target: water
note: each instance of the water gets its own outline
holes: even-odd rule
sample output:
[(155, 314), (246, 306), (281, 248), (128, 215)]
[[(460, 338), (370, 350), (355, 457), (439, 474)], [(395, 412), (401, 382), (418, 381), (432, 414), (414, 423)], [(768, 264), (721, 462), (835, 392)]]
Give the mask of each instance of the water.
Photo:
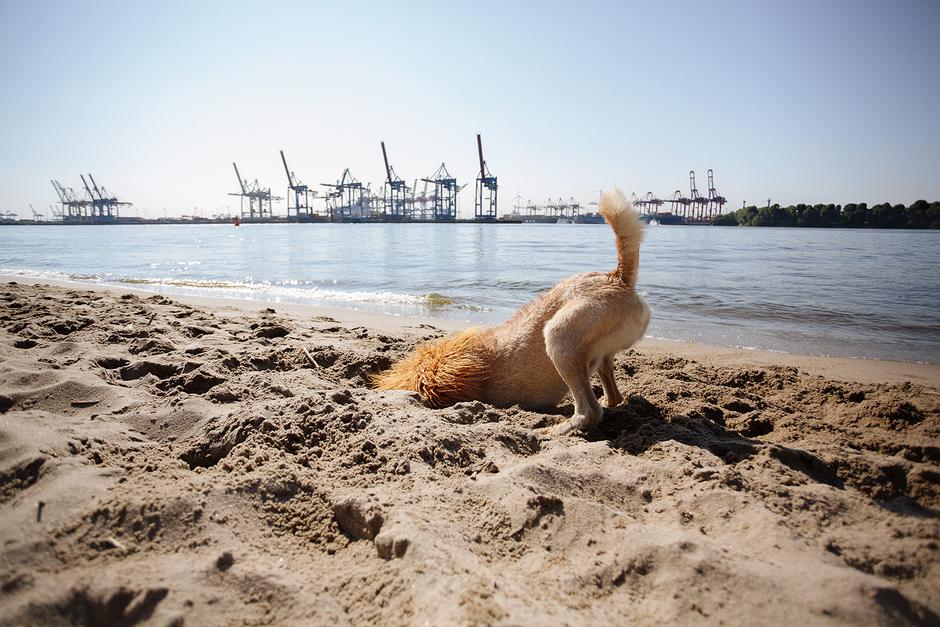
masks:
[[(614, 239), (607, 225), (345, 224), (246, 225), (50, 226), (0, 228), (0, 273), (131, 286), (167, 294), (190, 294), (308, 304), (489, 323), (501, 321), (522, 304), (566, 275), (615, 267)], [(940, 362), (940, 236), (938, 232), (823, 229), (778, 229), (656, 226), (648, 228), (641, 255), (639, 287), (654, 311), (648, 334), (654, 337), (809, 354)]]

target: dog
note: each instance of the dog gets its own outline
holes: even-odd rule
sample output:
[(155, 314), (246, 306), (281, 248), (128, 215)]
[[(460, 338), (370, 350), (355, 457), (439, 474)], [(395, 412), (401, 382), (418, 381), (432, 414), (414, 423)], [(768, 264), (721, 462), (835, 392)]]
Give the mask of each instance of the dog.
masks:
[(624, 401), (615, 381), (613, 362), (615, 355), (642, 339), (650, 319), (650, 308), (635, 290), (644, 225), (622, 193), (616, 189), (602, 195), (598, 209), (615, 233), (618, 264), (613, 272), (590, 272), (569, 277), (521, 308), (509, 320), (493, 328), (471, 328), (433, 343), (424, 344), (372, 381), (377, 389), (402, 389), (416, 392), (427, 405), (438, 409), (461, 401), (478, 400), (497, 406), (514, 406), (538, 410), (556, 406), (569, 390), (574, 400), (574, 416), (556, 428), (556, 433), (590, 430), (599, 424), (604, 412), (592, 390), (591, 377), (598, 372), (603, 389), (605, 406), (614, 407)]

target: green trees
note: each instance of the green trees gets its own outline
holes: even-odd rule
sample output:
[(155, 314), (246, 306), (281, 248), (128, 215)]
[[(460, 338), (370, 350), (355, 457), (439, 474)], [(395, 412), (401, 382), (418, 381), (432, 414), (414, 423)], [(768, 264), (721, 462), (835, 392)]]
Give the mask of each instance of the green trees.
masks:
[(722, 226), (820, 227), (885, 228), (940, 229), (940, 202), (930, 202), (919, 200), (908, 206), (898, 204), (882, 203), (870, 207), (865, 203), (850, 203), (843, 206), (832, 204), (807, 205), (802, 203), (785, 207), (775, 204), (769, 207), (746, 206), (732, 213), (720, 215), (713, 219), (712, 224)]
[(735, 213), (729, 213), (725, 214), (721, 214), (715, 217), (712, 222), (712, 225), (721, 226), (737, 226), (738, 224), (737, 218)]

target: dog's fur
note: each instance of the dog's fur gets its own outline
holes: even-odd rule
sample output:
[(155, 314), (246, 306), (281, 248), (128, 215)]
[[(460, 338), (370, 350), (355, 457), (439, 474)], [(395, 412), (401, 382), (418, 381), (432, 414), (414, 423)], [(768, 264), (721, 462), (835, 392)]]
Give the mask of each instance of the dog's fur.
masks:
[(590, 380), (595, 371), (599, 374), (608, 408), (623, 402), (614, 378), (613, 359), (616, 353), (633, 345), (645, 333), (651, 313), (643, 298), (635, 292), (643, 224), (619, 189), (603, 194), (598, 208), (616, 235), (618, 267), (610, 273), (594, 272), (571, 276), (523, 307), (505, 323), (490, 329), (470, 329), (436, 342), (421, 346), (389, 370), (376, 376), (373, 382), (377, 388), (415, 390), (426, 403), (434, 407), (443, 407), (460, 401), (479, 400), (498, 406), (518, 405), (529, 408), (555, 407), (569, 389), (574, 399), (575, 415), (558, 431), (587, 430), (599, 424), (603, 411), (593, 392)]

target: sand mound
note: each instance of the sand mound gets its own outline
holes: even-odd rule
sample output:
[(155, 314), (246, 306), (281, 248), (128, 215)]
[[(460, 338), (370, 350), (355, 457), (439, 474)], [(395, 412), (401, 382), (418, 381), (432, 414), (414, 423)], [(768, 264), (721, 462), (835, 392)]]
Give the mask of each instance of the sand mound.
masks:
[(615, 624), (660, 622), (938, 624), (940, 614), (940, 391), (913, 384), (866, 384), (826, 379), (790, 367), (734, 365), (696, 358), (630, 352), (617, 360), (617, 378), (627, 400), (588, 436), (550, 437), (548, 428), (571, 415), (570, 404), (546, 414), (471, 402), (440, 410), (427, 409), (408, 393), (370, 391), (365, 382), (421, 340), (440, 334), (431, 327), (389, 336), (329, 319), (196, 308), (167, 299), (7, 284), (0, 291), (0, 623), (82, 624), (411, 623)]

